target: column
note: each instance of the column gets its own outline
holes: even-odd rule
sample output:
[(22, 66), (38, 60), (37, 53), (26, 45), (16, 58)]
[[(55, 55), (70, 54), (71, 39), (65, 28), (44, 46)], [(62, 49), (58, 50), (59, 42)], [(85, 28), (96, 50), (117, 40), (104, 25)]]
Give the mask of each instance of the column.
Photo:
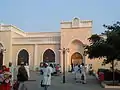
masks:
[(35, 44), (34, 49), (34, 62), (33, 60), (34, 64), (33, 63), (34, 67), (34, 71), (36, 69), (38, 65), (37, 62), (37, 54), (38, 46), (39, 45)]
[(69, 71), (70, 67), (70, 63), (69, 52), (66, 52), (66, 71)]
[(83, 63), (86, 64), (86, 62), (85, 59), (86, 61), (86, 56), (84, 54), (83, 56)]

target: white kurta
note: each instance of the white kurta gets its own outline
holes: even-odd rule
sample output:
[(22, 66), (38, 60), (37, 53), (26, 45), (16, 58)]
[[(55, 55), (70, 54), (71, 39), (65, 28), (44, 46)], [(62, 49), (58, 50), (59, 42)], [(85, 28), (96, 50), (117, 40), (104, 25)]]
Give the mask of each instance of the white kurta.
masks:
[(48, 66), (48, 67), (43, 69), (43, 73), (44, 71), (43, 76), (43, 85), (51, 85), (51, 78), (52, 68)]
[(76, 66), (74, 68), (75, 77), (76, 79), (80, 79), (80, 73), (79, 68), (80, 67)]
[(10, 72), (12, 76), (11, 81), (10, 79), (11, 85), (12, 85), (15, 78), (14, 72), (15, 73), (13, 64), (10, 68), (9, 66), (10, 70)]
[(30, 77), (30, 75), (29, 66), (25, 66), (25, 68), (27, 72), (29, 79)]
[(81, 70), (82, 72), (82, 76), (83, 74), (84, 78), (83, 82), (86, 83), (86, 73), (85, 66), (82, 66)]

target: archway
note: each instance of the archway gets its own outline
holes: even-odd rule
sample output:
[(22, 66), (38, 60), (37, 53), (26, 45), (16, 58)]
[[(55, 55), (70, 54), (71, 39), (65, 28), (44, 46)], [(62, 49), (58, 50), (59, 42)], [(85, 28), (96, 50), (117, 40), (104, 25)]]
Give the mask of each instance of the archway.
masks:
[(3, 46), (0, 42), (0, 66), (4, 65), (3, 64)]
[(48, 49), (44, 52), (43, 57), (43, 62), (49, 62), (47, 63), (51, 62), (55, 62), (55, 54), (53, 50), (49, 49)]
[(72, 54), (71, 59), (71, 64), (76, 65), (77, 64), (81, 64), (83, 62), (83, 58), (81, 54), (78, 52), (76, 52)]
[(18, 60), (17, 65), (20, 65), (22, 61), (23, 62), (24, 62), (25, 65), (27, 63), (29, 66), (29, 53), (24, 49), (23, 49), (19, 52), (18, 56)]

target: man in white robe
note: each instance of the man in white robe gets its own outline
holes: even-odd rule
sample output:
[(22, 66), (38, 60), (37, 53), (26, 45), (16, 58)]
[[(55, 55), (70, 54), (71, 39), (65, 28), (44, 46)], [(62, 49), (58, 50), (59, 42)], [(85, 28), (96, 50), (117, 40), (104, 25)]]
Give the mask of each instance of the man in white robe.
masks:
[(48, 63), (45, 63), (45, 68), (43, 70), (43, 80), (44, 90), (47, 90), (49, 88), (47, 87), (51, 85), (51, 78), (52, 68), (48, 66)]

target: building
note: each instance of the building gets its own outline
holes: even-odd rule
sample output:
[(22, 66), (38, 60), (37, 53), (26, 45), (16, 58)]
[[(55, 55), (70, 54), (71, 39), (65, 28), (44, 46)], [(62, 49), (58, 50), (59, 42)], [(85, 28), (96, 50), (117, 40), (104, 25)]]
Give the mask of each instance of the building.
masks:
[(73, 20), (69, 22), (67, 21), (63, 21), (60, 23), (61, 25), (60, 31), (58, 32), (25, 32), (18, 28), (12, 25), (7, 25), (1, 24), (0, 27), (0, 45), (1, 49), (0, 58), (0, 64), (3, 64), (8, 65), (9, 62), (12, 62), (15, 66), (19, 65), (21, 61), (25, 61), (24, 62), (29, 64), (30, 68), (33, 69), (41, 64), (39, 63), (42, 62), (54, 62), (63, 66), (63, 55), (62, 51), (64, 47), (66, 51), (65, 54), (65, 62), (66, 70), (68, 70), (71, 64), (81, 63), (83, 62), (86, 64), (93, 64), (93, 66), (95, 69), (99, 67), (100, 67), (100, 65), (101, 61), (87, 59), (89, 58), (85, 55), (84, 54), (84, 45), (89, 44), (88, 38), (91, 36), (92, 32), (92, 21), (90, 20), (81, 20), (78, 18), (73, 18)]

